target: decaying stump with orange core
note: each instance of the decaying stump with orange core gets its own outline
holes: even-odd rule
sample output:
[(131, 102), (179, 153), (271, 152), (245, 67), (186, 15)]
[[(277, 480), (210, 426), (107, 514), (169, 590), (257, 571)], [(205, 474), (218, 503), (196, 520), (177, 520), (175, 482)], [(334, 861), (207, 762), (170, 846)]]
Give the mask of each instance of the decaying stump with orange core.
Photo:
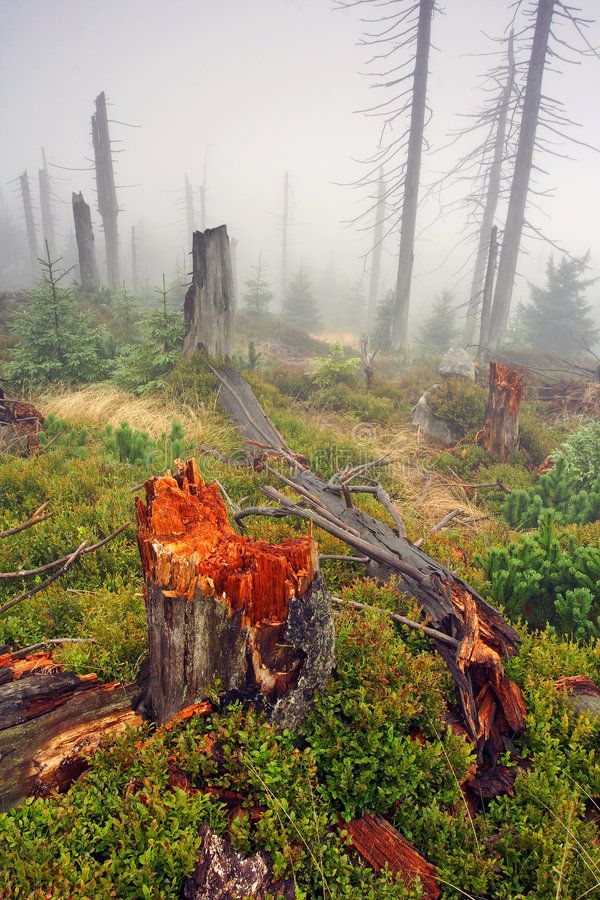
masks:
[(519, 410), (524, 391), (523, 377), (516, 369), (491, 361), (489, 373), (489, 397), (484, 426), (478, 436), (478, 440), (493, 458), (502, 462), (507, 461), (518, 446), (519, 432)]
[(181, 465), (176, 475), (150, 479), (146, 484), (146, 501), (137, 500), (137, 535), (145, 581), (145, 599), (148, 628), (149, 667), (144, 708), (149, 716), (161, 724), (217, 687), (220, 693), (252, 699), (259, 707), (266, 709), (277, 724), (294, 727), (301, 721), (316, 690), (324, 689), (334, 663), (334, 636), (329, 597), (318, 574), (318, 553), (311, 535), (274, 544), (237, 534), (231, 525), (217, 484), (205, 484), (194, 460)]

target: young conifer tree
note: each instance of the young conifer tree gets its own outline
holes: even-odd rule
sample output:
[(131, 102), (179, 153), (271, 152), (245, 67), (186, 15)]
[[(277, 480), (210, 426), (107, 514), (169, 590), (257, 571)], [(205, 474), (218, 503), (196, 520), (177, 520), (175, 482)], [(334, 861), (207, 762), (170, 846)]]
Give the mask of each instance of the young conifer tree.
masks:
[(294, 277), (288, 287), (286, 302), (283, 315), (289, 323), (308, 331), (317, 330), (320, 324), (320, 316), (317, 304), (313, 294), (311, 282), (304, 265), (300, 264)]
[(563, 257), (557, 266), (551, 256), (546, 267), (547, 283), (546, 288), (530, 285), (531, 295), (531, 304), (524, 309), (524, 319), (530, 341), (536, 346), (547, 348), (565, 354), (576, 354), (593, 345), (598, 338), (599, 330), (591, 314), (591, 305), (585, 301), (585, 290), (598, 279), (582, 277), (588, 267), (589, 253), (580, 258), (571, 258)]
[(244, 282), (245, 288), (243, 296), (243, 300), (248, 311), (258, 313), (266, 313), (273, 298), (273, 294), (271, 290), (271, 283), (267, 281), (265, 276), (267, 267), (262, 262), (262, 251), (260, 251), (257, 265), (252, 267), (253, 276)]
[(454, 302), (454, 296), (448, 290), (444, 290), (436, 299), (429, 315), (420, 330), (419, 341), (425, 348), (427, 352), (436, 355), (441, 355), (447, 351), (453, 343), (457, 335), (457, 331), (455, 323), (456, 313)]

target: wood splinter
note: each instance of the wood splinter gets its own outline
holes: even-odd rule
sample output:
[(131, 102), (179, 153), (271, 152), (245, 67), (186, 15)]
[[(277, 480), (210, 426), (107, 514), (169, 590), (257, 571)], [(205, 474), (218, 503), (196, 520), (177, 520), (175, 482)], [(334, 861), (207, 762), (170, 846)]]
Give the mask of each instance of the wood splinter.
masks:
[(144, 574), (149, 647), (149, 678), (143, 705), (145, 714), (162, 724), (186, 706), (203, 698), (217, 685), (225, 694), (250, 698), (260, 707), (268, 710), (276, 723), (292, 727), (300, 723), (316, 690), (324, 688), (333, 665), (334, 641), (330, 599), (318, 574), (318, 552), (311, 535), (274, 545), (237, 534), (231, 526), (218, 485), (204, 483), (194, 460), (181, 464), (176, 477), (153, 478), (146, 482), (146, 502), (137, 500), (138, 542)]

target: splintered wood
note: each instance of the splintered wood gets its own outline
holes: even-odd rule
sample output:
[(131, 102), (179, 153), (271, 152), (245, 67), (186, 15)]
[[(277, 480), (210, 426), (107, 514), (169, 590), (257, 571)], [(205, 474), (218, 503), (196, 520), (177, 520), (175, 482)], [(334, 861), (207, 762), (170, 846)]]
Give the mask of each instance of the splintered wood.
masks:
[[(218, 485), (205, 485), (193, 459), (181, 467), (175, 477), (154, 478), (146, 483), (146, 502), (137, 500), (138, 541), (144, 574), (149, 643), (149, 679), (146, 707), (148, 714), (162, 723), (186, 706), (202, 698), (216, 681), (225, 692), (236, 691), (244, 695), (260, 694), (263, 701), (275, 703), (296, 688), (304, 694), (323, 686), (333, 663), (333, 633), (329, 599), (318, 577), (318, 551), (311, 535), (273, 545), (237, 534), (229, 523)], [(302, 707), (297, 696), (288, 714), (302, 716)]]
[(523, 378), (514, 368), (491, 361), (489, 373), (489, 397), (484, 426), (477, 439), (492, 457), (502, 462), (507, 461), (518, 446), (519, 432), (519, 409), (524, 390)]
[(64, 672), (49, 652), (42, 651), (23, 658), (16, 658), (9, 652), (0, 653), (0, 756), (3, 766), (3, 777), (0, 781), (0, 806), (7, 808), (22, 801), (29, 795), (44, 795), (53, 790), (64, 790), (87, 768), (89, 755), (98, 747), (103, 739), (141, 723), (141, 718), (130, 708), (135, 687), (125, 687), (117, 683), (101, 684), (95, 674), (79, 676), (72, 672)]
[(429, 900), (436, 900), (442, 894), (437, 881), (437, 869), (426, 861), (408, 841), (382, 817), (367, 814), (343, 826), (343, 830), (349, 835), (353, 847), (368, 864), (377, 872), (383, 871), (386, 867), (395, 875), (400, 875), (407, 885), (413, 884), (417, 878), (421, 881), (423, 896)]

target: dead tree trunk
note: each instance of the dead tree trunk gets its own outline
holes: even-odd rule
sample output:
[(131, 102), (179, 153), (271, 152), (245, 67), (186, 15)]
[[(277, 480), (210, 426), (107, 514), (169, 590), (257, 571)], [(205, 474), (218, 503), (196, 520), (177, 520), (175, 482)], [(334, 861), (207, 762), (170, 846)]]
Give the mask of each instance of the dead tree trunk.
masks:
[(195, 231), (193, 238), (193, 276), (192, 283), (186, 294), (184, 308), (186, 331), (183, 350), (184, 356), (190, 356), (199, 350), (214, 358), (227, 360), (232, 353), (235, 299), (229, 241), (226, 225), (213, 229), (208, 229), (204, 232)]
[(517, 371), (499, 363), (491, 362), (489, 373), (489, 398), (485, 422), (480, 437), (480, 441), (488, 453), (495, 459), (502, 462), (507, 461), (518, 447), (519, 431), (519, 409), (524, 389), (523, 378)]
[(552, 20), (555, 7), (555, 0), (539, 0), (531, 54), (528, 70), (520, 129), (510, 196), (502, 242), (498, 272), (491, 315), (489, 341), (490, 348), (496, 349), (503, 340), (508, 322), (525, 215), (542, 94), (542, 84)]
[(420, 0), (415, 63), (413, 82), (409, 138), (404, 180), (399, 257), (395, 304), (395, 315), (392, 327), (392, 351), (405, 356), (408, 348), (408, 322), (420, 176), (426, 106), (429, 55), (431, 39), (431, 25), (434, 8), (434, 0)]
[(299, 725), (316, 690), (324, 689), (333, 665), (334, 636), (329, 597), (318, 575), (318, 558), (315, 544), (310, 536), (273, 545), (236, 534), (229, 522), (218, 484), (205, 485), (193, 460), (181, 468), (176, 478), (166, 477), (146, 481), (146, 502), (138, 501), (138, 541), (144, 574), (149, 650), (149, 679), (145, 706), (155, 720), (162, 724), (180, 710), (202, 698), (217, 681), (226, 694), (248, 697), (271, 713), (273, 721), (291, 727)]
[(514, 32), (511, 31), (508, 41), (508, 62), (506, 82), (499, 99), (493, 157), (488, 174), (486, 195), (479, 236), (479, 240), (463, 337), (465, 346), (471, 343), (475, 332), (477, 313), (482, 301), (481, 291), (487, 287), (489, 236), (494, 224), (500, 192), (503, 161), (505, 157), (507, 124), (511, 96), (513, 92), (515, 79)]
[(51, 257), (54, 259), (56, 255), (56, 243), (49, 177), (46, 162), (45, 154), (42, 147), (44, 167), (38, 171), (39, 181), (40, 205), (41, 210), (42, 230), (43, 239), (47, 241)]
[(238, 239), (231, 237), (230, 240), (231, 262), (233, 286), (234, 306), (236, 308), (238, 307), (239, 297), (237, 266), (237, 253)]
[(37, 236), (32, 205), (28, 174), (26, 169), (20, 177), (19, 177), (26, 229), (27, 238), (30, 256), (31, 273), (33, 274), (36, 270), (38, 257), (38, 251)]
[(95, 675), (79, 676), (72, 672), (64, 672), (47, 651), (31, 653), (24, 658), (5, 649), (0, 655), (0, 756), (3, 768), (0, 784), (0, 809), (7, 809), (22, 802), (30, 795), (43, 796), (54, 790), (65, 790), (87, 767), (88, 755), (99, 746), (102, 740), (123, 730), (141, 723), (141, 718), (131, 708), (132, 698), (137, 689), (116, 684), (101, 684)]
[(384, 220), (385, 222), (385, 195), (386, 189), (383, 171), (383, 166), (379, 171), (377, 204), (375, 210), (375, 221), (373, 235), (373, 242), (369, 288), (367, 322), (367, 330), (371, 329), (374, 323), (376, 310), (379, 298)]
[[(372, 561), (371, 572), (378, 577), (396, 577), (404, 589), (417, 599), (433, 628), (445, 636), (435, 638), (435, 644), (457, 685), (466, 730), (478, 747), (480, 757), (496, 761), (505, 747), (504, 738), (524, 730), (525, 708), (519, 687), (504, 675), (502, 658), (515, 654), (520, 640), (516, 631), (475, 590), (446, 567), (431, 558), (409, 540), (396, 511), (382, 486), (353, 484), (354, 480), (379, 464), (363, 464), (333, 477), (327, 482), (311, 471), (295, 456), (269, 420), (249, 385), (235, 369), (212, 369), (220, 383), (219, 403), (238, 429), (247, 449), (250, 462), (262, 468), (268, 455), (276, 455), (290, 463), (292, 471), (288, 478), (273, 471), (274, 475), (302, 497), (302, 507), (271, 487), (264, 488), (263, 493), (279, 505), (274, 507), (252, 507), (239, 511), (235, 517), (239, 523), (248, 515), (294, 516), (306, 519), (349, 545)], [(396, 519), (396, 530), (352, 504), (352, 493), (372, 493)]]
[(85, 202), (81, 192), (77, 193), (73, 192), (72, 197), (72, 203), (80, 273), (80, 282), (83, 289), (92, 291), (98, 287), (99, 280), (95, 249), (95, 245), (90, 208)]
[(494, 282), (498, 250), (497, 231), (497, 227), (495, 224), (491, 230), (491, 235), (488, 254), (488, 258), (482, 299), (479, 342), (480, 348), (487, 347), (489, 335), (489, 323)]
[[(185, 200), (186, 216), (187, 236), (187, 240), (189, 240), (189, 236), (194, 234), (196, 229), (194, 203), (193, 192), (187, 173), (185, 175)], [(189, 244), (187, 246), (189, 249)]]
[(98, 203), (98, 210), (102, 219), (105, 238), (108, 280), (110, 285), (115, 289), (120, 286), (117, 218), (119, 210), (115, 184), (110, 137), (108, 123), (105, 94), (103, 92), (96, 97), (95, 103), (96, 113), (91, 118)]
[(137, 240), (135, 230), (135, 226), (131, 226), (131, 264), (132, 286), (132, 292), (137, 295), (138, 277), (138, 265), (137, 244)]

